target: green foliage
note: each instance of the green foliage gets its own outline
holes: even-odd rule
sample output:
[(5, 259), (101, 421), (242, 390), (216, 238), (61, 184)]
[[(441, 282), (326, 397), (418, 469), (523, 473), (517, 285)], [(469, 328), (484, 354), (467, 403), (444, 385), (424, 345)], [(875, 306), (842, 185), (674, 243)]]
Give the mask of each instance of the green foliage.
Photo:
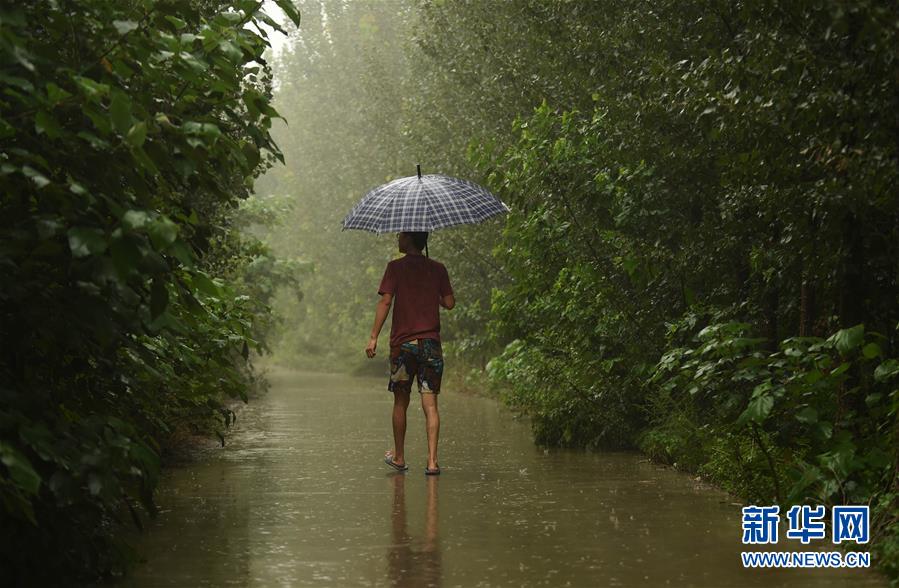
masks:
[(500, 398), (511, 407), (530, 417), (536, 443), (543, 445), (596, 448), (601, 447), (626, 447), (635, 433), (637, 404), (623, 394), (609, 387), (612, 378), (609, 373), (596, 377), (605, 369), (611, 371), (612, 365), (600, 366), (590, 361), (582, 346), (572, 346), (548, 348), (538, 343), (515, 339), (500, 355), (491, 359), (485, 368), (494, 385), (500, 382)]
[[(625, 440), (656, 456), (709, 475), (746, 496), (776, 500), (866, 503), (896, 489), (896, 414), (893, 394), (899, 344), (899, 244), (898, 154), (895, 139), (897, 31), (889, 2), (677, 2), (594, 4), (516, 0), (500, 8), (426, 2), (421, 45), (433, 53), (435, 87), (444, 92), (433, 118), (465, 109), (468, 129), (484, 129), (485, 138), (470, 148), (471, 163), (513, 209), (495, 252), (510, 281), (493, 293), (490, 330), (497, 345), (518, 341), (490, 366), (509, 403), (535, 415), (538, 434), (563, 444), (569, 422), (592, 432), (577, 437), (583, 445), (603, 438), (606, 411), (627, 419)], [(596, 407), (582, 401), (571, 412), (572, 381), (615, 391)], [(897, 522), (894, 506), (876, 513), (883, 534)]]
[(765, 431), (773, 446), (790, 453), (790, 463), (772, 463), (769, 474), (776, 479), (785, 473), (791, 485), (777, 498), (791, 504), (809, 498), (824, 504), (852, 504), (868, 501), (869, 497), (888, 487), (897, 474), (891, 456), (895, 440), (889, 432), (899, 407), (899, 391), (886, 379), (877, 380), (874, 375), (886, 362), (867, 351), (884, 337), (869, 333), (867, 346), (863, 324), (839, 331), (827, 339), (794, 336), (781, 342), (776, 353), (764, 349), (765, 339), (747, 337), (747, 323), (711, 324), (698, 332), (694, 345), (674, 348), (664, 354), (652, 379), (661, 384), (658, 392), (697, 409), (693, 424), (711, 429), (721, 436), (739, 436), (758, 439), (758, 431)]
[[(246, 399), (256, 379), (247, 361), (250, 350), (263, 351), (268, 296), (259, 296), (238, 279), (251, 270), (246, 258), (271, 259), (269, 248), (257, 241), (234, 241), (231, 208), (248, 195), (255, 177), (282, 156), (267, 132), (278, 113), (270, 106), (272, 73), (261, 58), (268, 43), (258, 24), (272, 20), (260, 11), (261, 3), (242, 0), (195, 3), (90, 0), (72, 5), (48, 1), (9, 4), (0, 9), (0, 193), (0, 264), (3, 268), (0, 383), (0, 521), (4, 531), (0, 559), (4, 580), (19, 585), (119, 573), (136, 558), (130, 547), (115, 540), (125, 512), (140, 527), (144, 513), (155, 514), (153, 499), (165, 440), (175, 428), (187, 425), (221, 433), (236, 418), (226, 404), (228, 397)], [(267, 282), (294, 283), (289, 275), (262, 271)]]
[[(702, 473), (746, 499), (787, 505), (812, 501), (817, 504), (871, 504), (873, 537), (887, 573), (896, 574), (896, 530), (899, 513), (896, 490), (897, 471), (896, 452), (899, 393), (895, 358), (884, 358), (880, 350), (887, 337), (856, 325), (833, 333), (829, 338), (793, 337), (780, 341), (777, 352), (766, 349), (764, 338), (750, 337), (747, 323), (712, 323), (700, 330), (687, 346), (671, 347), (662, 357), (651, 380), (659, 385), (650, 397), (655, 416), (650, 427), (641, 436), (640, 447), (657, 456), (662, 445), (668, 450), (662, 457), (669, 461), (691, 459), (690, 470)], [(686, 325), (698, 323), (694, 315), (671, 329), (672, 336), (681, 337)], [(685, 441), (699, 437), (706, 439), (699, 447), (684, 446)], [(689, 419), (679, 418), (687, 410)], [(667, 447), (659, 439), (670, 440)]]

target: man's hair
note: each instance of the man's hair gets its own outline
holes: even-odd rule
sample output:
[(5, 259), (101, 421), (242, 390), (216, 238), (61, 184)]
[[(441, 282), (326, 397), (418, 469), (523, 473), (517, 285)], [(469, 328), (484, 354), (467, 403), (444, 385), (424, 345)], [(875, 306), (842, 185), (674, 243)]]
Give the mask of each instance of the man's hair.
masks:
[(427, 243), (429, 232), (408, 232), (412, 239), (414, 245), (419, 251), (423, 251)]

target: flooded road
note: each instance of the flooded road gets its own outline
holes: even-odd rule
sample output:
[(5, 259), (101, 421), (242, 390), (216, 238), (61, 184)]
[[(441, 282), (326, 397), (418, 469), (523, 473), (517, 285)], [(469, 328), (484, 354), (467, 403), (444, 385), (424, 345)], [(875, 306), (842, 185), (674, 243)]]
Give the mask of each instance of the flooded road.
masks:
[[(879, 576), (865, 569), (743, 569), (740, 559), (741, 510), (726, 494), (701, 484), (689, 476), (656, 466), (634, 453), (597, 453), (537, 448), (531, 440), (529, 427), (493, 400), (457, 394), (447, 387), (440, 395), (441, 433), (438, 453), (442, 476), (425, 476), (426, 444), (423, 413), (415, 390), (409, 407), (406, 445), (407, 473), (396, 473), (383, 463), (384, 452), (393, 447), (390, 419), (393, 398), (386, 388), (387, 380), (271, 369), (269, 394), (243, 407), (225, 447), (205, 449), (197, 463), (166, 470), (158, 494), (159, 518), (150, 521), (137, 546), (147, 559), (122, 586), (415, 586), (887, 586)], [(784, 516), (777, 550), (803, 551), (800, 541), (786, 540)], [(822, 539), (811, 544), (827, 551), (833, 546)]]

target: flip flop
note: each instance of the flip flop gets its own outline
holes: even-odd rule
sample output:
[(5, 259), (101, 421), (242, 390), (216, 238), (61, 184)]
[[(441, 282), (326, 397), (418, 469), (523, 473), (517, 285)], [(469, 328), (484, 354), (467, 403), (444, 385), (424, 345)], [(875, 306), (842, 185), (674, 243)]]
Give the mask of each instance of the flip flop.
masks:
[(406, 464), (401, 465), (394, 462), (392, 454), (388, 454), (385, 458), (385, 463), (391, 467), (399, 471), (404, 471), (408, 470), (408, 465)]
[(428, 475), (440, 475), (440, 470), (439, 463), (436, 469), (425, 468), (425, 474)]

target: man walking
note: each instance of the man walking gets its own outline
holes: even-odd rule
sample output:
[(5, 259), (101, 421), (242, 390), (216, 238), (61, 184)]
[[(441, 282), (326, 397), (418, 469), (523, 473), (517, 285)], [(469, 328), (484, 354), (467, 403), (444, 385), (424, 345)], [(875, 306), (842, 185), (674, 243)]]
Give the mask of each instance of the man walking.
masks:
[(444, 265), (423, 255), (428, 236), (428, 232), (402, 232), (398, 234), (398, 250), (406, 255), (388, 263), (378, 291), (381, 297), (376, 308), (374, 324), (366, 351), (369, 358), (374, 358), (380, 332), (394, 299), (389, 355), (391, 371), (387, 389), (395, 394), (392, 418), (395, 448), (385, 454), (385, 463), (398, 471), (407, 471), (404, 455), (404, 440), (406, 428), (406, 414), (411, 394), (412, 380), (416, 378), (426, 420), (428, 451), (427, 475), (439, 475), (440, 469), (437, 460), (437, 446), (439, 431), (439, 417), (437, 403), (443, 369), (443, 359), (440, 341), (439, 305), (449, 310), (454, 307), (455, 302), (448, 274)]

